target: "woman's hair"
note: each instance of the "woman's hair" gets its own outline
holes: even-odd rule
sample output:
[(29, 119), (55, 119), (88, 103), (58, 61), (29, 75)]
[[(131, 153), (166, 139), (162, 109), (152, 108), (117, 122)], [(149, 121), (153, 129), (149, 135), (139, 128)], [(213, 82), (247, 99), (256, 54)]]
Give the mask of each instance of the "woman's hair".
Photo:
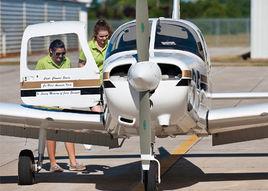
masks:
[(112, 30), (108, 23), (103, 19), (99, 19), (96, 23), (94, 27), (93, 34), (93, 39), (96, 39), (97, 35), (100, 30), (103, 30), (108, 31), (109, 37), (108, 37), (109, 39), (112, 34)]

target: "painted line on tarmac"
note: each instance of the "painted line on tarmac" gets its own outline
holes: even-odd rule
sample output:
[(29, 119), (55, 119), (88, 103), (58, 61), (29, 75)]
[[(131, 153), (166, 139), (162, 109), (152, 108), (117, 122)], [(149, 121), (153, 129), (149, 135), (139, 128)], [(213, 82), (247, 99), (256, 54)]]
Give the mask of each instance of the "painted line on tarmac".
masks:
[(180, 155), (184, 154), (191, 149), (191, 147), (197, 143), (200, 139), (198, 136), (194, 135), (191, 136), (186, 140), (177, 148), (172, 152), (172, 155)]
[(165, 158), (160, 161), (161, 167), (161, 176), (163, 176), (177, 161), (193, 147), (200, 139), (198, 136), (194, 135), (191, 136), (183, 142), (175, 149), (174, 150), (169, 157)]
[[(187, 139), (175, 149), (172, 152), (169, 156), (160, 160), (161, 168), (161, 177), (164, 176), (164, 175), (183, 155), (184, 154), (186, 154), (200, 139), (198, 136), (194, 135), (192, 135)], [(140, 191), (144, 190), (143, 184), (141, 182), (134, 186), (135, 187), (131, 190), (134, 191)]]

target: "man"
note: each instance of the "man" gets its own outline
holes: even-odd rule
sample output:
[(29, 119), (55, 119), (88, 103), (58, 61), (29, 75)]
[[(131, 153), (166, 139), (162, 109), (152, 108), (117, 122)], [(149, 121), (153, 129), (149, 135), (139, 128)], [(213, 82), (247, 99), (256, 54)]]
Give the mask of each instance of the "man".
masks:
[[(64, 43), (60, 40), (57, 39), (52, 42), (49, 47), (49, 54), (46, 56), (38, 60), (35, 70), (55, 69), (63, 69), (70, 68), (70, 59), (66, 57), (65, 58), (66, 51)], [(53, 172), (63, 172), (63, 170), (57, 163), (56, 158), (55, 160), (56, 146), (56, 141), (51, 140), (47, 140), (47, 150), (50, 162), (50, 171)], [(75, 148), (74, 143), (66, 142), (65, 143), (65, 147), (67, 151), (69, 158), (70, 163), (69, 168), (69, 170), (74, 171), (82, 171), (86, 169), (84, 165), (77, 163), (75, 156)]]
[(46, 56), (38, 60), (35, 70), (53, 69), (59, 69), (70, 68), (70, 62), (69, 58), (65, 57), (66, 52), (64, 43), (60, 40), (55, 40), (50, 44), (49, 49), (49, 54)]

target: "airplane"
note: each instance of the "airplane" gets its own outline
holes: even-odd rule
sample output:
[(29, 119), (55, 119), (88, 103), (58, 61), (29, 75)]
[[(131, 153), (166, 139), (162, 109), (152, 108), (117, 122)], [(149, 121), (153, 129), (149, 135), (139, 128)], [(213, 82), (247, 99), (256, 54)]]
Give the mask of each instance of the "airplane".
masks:
[[(268, 138), (268, 104), (265, 103), (214, 109), (209, 108), (209, 101), (213, 99), (259, 99), (268, 98), (268, 93), (263, 92), (223, 93), (212, 93), (209, 88), (210, 80), (209, 76), (211, 68), (210, 58), (205, 40), (199, 28), (191, 22), (178, 18), (179, 1), (173, 0), (173, 18), (148, 18), (148, 6), (146, 0), (136, 0), (136, 20), (128, 22), (118, 27), (110, 39), (103, 70), (103, 89), (100, 78), (100, 74), (87, 44), (86, 28), (84, 23), (76, 21), (59, 21), (29, 25), (24, 32), (21, 45), (20, 70), (21, 104), (0, 103), (0, 134), (7, 136), (24, 137), (38, 139), (38, 160), (35, 161), (32, 150), (22, 150), (19, 155), (18, 172), (18, 182), (21, 186), (34, 184), (35, 174), (42, 169), (46, 139), (53, 140), (106, 146), (110, 148), (117, 148), (122, 146), (125, 140), (134, 136), (140, 136), (141, 177), (145, 190), (157, 190), (157, 185), (161, 182), (159, 161), (154, 156), (155, 137), (163, 138), (191, 134), (202, 136), (212, 135), (212, 144), (217, 145), (263, 138)], [(31, 69), (29, 57), (30, 40), (51, 37), (67, 34), (75, 34), (82, 50), (84, 51), (87, 60), (84, 68), (73, 67), (69, 69), (55, 70), (37, 70)], [(88, 108), (97, 104), (101, 99), (103, 103), (104, 112), (92, 112)]]

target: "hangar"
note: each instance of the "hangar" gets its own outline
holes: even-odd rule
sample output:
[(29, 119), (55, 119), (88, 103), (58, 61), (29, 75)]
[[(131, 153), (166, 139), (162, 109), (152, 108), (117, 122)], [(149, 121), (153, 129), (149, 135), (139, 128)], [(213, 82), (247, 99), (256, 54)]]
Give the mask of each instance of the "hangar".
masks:
[[(89, 7), (91, 0), (0, 0), (0, 57), (2, 57), (14, 54), (18, 54), (20, 50), (22, 35), (24, 30), (28, 25), (37, 23), (53, 21), (57, 21), (72, 20), (76, 21), (78, 20), (83, 21), (87, 24), (87, 8)], [(38, 50), (47, 49), (47, 45), (45, 42), (38, 44), (33, 44), (32, 47), (33, 49)], [(64, 40), (66, 44), (72, 45), (72, 39)]]
[(251, 0), (251, 58), (254, 59), (268, 59), (268, 22), (265, 20), (268, 16), (268, 1), (266, 0)]

